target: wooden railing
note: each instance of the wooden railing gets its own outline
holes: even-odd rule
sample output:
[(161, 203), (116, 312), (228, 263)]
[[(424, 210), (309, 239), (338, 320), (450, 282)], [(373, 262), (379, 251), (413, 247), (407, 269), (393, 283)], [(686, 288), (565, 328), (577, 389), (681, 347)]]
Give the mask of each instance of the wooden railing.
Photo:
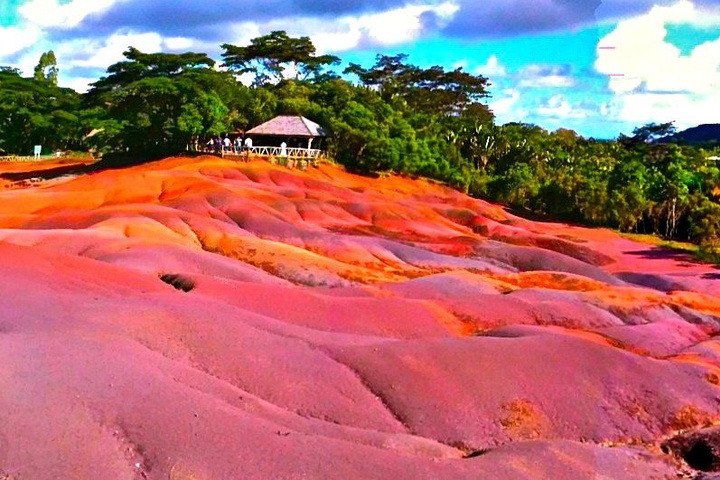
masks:
[(269, 147), (271, 146), (255, 146), (251, 147), (247, 147), (240, 151), (236, 151), (232, 148), (223, 150), (223, 155), (245, 155), (249, 154), (255, 156), (282, 157), (286, 157), (292, 159), (316, 159), (322, 157), (324, 152), (319, 149), (295, 148)]
[(0, 162), (26, 162), (41, 161), (50, 159), (55, 158), (55, 155), (34, 156), (32, 155), (27, 156), (11, 155), (6, 156), (0, 156)]

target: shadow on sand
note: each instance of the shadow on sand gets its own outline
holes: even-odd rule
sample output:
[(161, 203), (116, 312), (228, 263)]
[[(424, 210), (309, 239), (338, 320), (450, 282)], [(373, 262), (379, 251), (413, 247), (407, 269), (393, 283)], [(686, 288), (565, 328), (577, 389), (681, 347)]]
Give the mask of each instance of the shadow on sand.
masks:
[(638, 256), (646, 259), (661, 260), (671, 260), (682, 261), (690, 263), (701, 263), (690, 254), (686, 252), (663, 247), (652, 247), (647, 249), (639, 251), (633, 251), (625, 252), (626, 254)]
[[(0, 173), (0, 179), (16, 182), (27, 181), (32, 179), (51, 180), (64, 176), (73, 175), (82, 175), (100, 172), (106, 170), (124, 168), (139, 165), (166, 158), (173, 155), (165, 153), (156, 155), (108, 155), (96, 162), (88, 164), (77, 164), (63, 165), (43, 170), (34, 170)], [(192, 157), (200, 155), (213, 155), (207, 153), (197, 154), (181, 153), (174, 156), (185, 156)]]
[[(647, 249), (639, 251), (629, 251), (623, 252), (629, 255), (633, 255), (652, 260), (671, 260), (679, 262), (678, 266), (683, 267), (693, 267), (699, 265), (713, 265), (716, 269), (720, 270), (720, 266), (705, 262), (697, 258), (691, 254), (685, 251), (672, 249), (667, 247), (652, 247)], [(705, 273), (702, 278), (711, 279), (720, 279), (720, 273)]]
[(70, 164), (42, 170), (37, 170), (0, 173), (0, 178), (14, 182), (18, 182), (38, 178), (44, 180), (48, 180), (60, 177), (66, 175), (70, 175), (77, 174), (93, 165)]

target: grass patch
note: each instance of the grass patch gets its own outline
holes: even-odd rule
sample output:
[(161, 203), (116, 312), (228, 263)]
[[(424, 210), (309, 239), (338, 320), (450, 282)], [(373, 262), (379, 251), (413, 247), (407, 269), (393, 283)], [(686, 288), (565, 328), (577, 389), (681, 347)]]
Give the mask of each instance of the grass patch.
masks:
[(663, 248), (688, 253), (694, 255), (699, 253), (699, 246), (690, 242), (685, 242), (673, 240), (669, 240), (659, 236), (650, 234), (620, 233), (621, 236), (630, 240)]
[(720, 253), (707, 248), (703, 248), (699, 245), (689, 242), (685, 242), (673, 240), (668, 240), (659, 236), (647, 234), (620, 233), (621, 236), (630, 240), (667, 249), (673, 251), (690, 255), (694, 261), (710, 264), (720, 265)]

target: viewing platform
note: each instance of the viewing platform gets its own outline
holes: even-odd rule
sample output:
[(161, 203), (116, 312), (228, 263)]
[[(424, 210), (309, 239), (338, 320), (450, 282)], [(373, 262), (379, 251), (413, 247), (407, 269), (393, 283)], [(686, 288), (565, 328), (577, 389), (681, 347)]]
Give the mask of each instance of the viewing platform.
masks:
[(38, 162), (58, 158), (58, 156), (54, 154), (37, 156), (33, 155), (12, 155), (0, 156), (0, 162)]
[(216, 153), (220, 153), (222, 157), (235, 157), (241, 159), (264, 158), (272, 163), (304, 169), (309, 165), (317, 166), (320, 158), (324, 157), (325, 151), (323, 147), (325, 143), (326, 132), (320, 125), (304, 117), (297, 115), (280, 115), (245, 132), (245, 139), (241, 144), (238, 140), (232, 142), (232, 147), (227, 137), (221, 150), (219, 144), (215, 143)]
[(325, 151), (318, 149), (296, 148), (286, 148), (266, 146), (259, 146), (255, 147), (249, 147), (239, 151), (231, 150), (225, 150), (220, 153), (222, 158), (227, 158), (247, 161), (253, 159), (265, 159), (274, 164), (278, 164), (290, 167), (296, 167), (304, 169), (309, 165), (315, 166), (319, 166), (319, 160), (324, 157)]
[(276, 157), (285, 157), (291, 159), (316, 159), (324, 156), (324, 151), (320, 149), (294, 148), (286, 147), (286, 148), (270, 146), (255, 146), (243, 148), (243, 151), (236, 152), (235, 150), (223, 151), (222, 156), (239, 156), (246, 155)]

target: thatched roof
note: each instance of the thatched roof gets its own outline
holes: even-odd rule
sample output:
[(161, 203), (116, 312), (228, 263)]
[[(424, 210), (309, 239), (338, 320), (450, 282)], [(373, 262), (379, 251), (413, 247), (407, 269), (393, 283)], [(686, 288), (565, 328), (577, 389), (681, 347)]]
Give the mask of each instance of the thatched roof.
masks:
[(316, 123), (304, 117), (297, 115), (280, 115), (266, 122), (247, 131), (246, 134), (251, 135), (281, 136), (288, 137), (302, 137), (306, 138), (327, 136), (324, 129)]

